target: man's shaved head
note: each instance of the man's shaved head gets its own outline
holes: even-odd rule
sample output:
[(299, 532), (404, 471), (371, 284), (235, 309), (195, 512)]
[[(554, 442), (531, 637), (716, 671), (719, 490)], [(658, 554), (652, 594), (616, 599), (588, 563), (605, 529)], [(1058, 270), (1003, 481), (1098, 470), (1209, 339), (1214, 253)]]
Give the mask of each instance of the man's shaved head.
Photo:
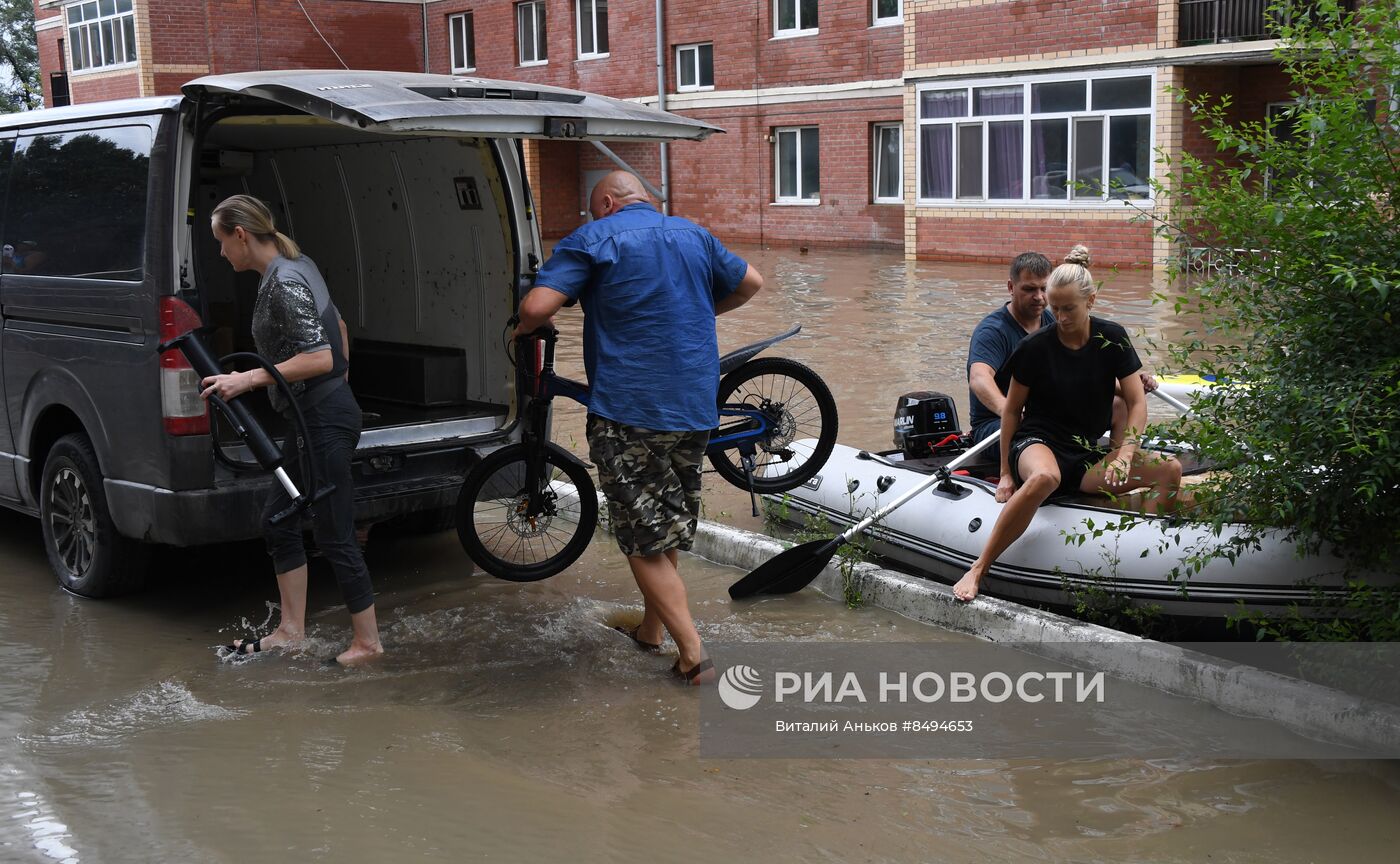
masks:
[(596, 184), (590, 196), (590, 211), (594, 219), (600, 219), (632, 203), (649, 200), (649, 196), (641, 182), (634, 174), (624, 171), (618, 170), (610, 173)]

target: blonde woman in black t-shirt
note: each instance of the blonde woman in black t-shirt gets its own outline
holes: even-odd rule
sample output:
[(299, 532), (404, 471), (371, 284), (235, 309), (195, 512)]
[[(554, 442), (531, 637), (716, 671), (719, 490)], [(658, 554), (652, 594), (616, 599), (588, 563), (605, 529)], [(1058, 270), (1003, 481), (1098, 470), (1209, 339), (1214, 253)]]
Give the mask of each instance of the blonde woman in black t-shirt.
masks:
[[(1146, 427), (1146, 397), (1139, 371), (1142, 365), (1122, 326), (1090, 315), (1098, 291), (1088, 267), (1088, 249), (1077, 245), (1048, 279), (1047, 300), (1057, 322), (1024, 339), (1006, 363), (1012, 377), (1001, 419), (1001, 470), (995, 501), (1006, 504), (989, 536), (984, 551), (952, 589), (959, 600), (972, 600), (989, 567), (1026, 529), (1039, 506), (1055, 492), (1105, 493), (1119, 495), (1146, 487), (1146, 512), (1159, 513), (1175, 506), (1181, 481), (1181, 464), (1174, 458), (1140, 450), (1135, 434)], [(1119, 448), (1109, 453), (1096, 447), (1100, 434), (1110, 425), (1116, 384), (1126, 404), (1128, 432)]]

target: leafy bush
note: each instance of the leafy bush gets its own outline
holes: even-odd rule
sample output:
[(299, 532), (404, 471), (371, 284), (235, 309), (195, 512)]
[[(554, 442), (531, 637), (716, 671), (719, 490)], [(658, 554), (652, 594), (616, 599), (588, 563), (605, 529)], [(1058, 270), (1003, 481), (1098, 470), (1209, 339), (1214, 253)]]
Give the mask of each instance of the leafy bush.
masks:
[[(1160, 191), (1174, 215), (1160, 230), (1188, 247), (1208, 249), (1211, 266), (1199, 273), (1199, 258), (1184, 256), (1175, 267), (1175, 310), (1201, 325), (1171, 349), (1174, 365), (1216, 375), (1226, 383), (1198, 401), (1188, 437), (1228, 472), (1223, 479), (1203, 484), (1199, 511), (1219, 525), (1238, 520), (1282, 528), (1311, 554), (1325, 548), (1339, 553), (1363, 594), (1346, 627), (1310, 626), (1296, 617), (1258, 632), (1290, 638), (1387, 638), (1400, 608), (1396, 592), (1370, 592), (1364, 576), (1400, 568), (1400, 320), (1400, 223), (1397, 218), (1400, 147), (1396, 99), (1400, 85), (1400, 5), (1378, 1), (1347, 14), (1332, 0), (1320, 0), (1304, 15), (1285, 2), (1273, 8), (1283, 46), (1276, 54), (1292, 82), (1296, 105), (1281, 115), (1257, 122), (1232, 122), (1228, 97), (1178, 93), (1218, 152), (1164, 160), (1170, 180)], [(1209, 554), (1227, 558), (1232, 550), (1222, 545)]]

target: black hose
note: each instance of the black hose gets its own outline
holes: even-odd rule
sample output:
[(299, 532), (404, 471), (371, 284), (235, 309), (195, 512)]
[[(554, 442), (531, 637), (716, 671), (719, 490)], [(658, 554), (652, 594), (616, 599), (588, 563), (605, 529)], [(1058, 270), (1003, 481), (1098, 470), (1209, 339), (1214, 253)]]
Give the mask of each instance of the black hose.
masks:
[[(309, 502), (316, 497), (319, 487), (314, 446), (300, 405), (291, 389), (290, 384), (273, 364), (261, 355), (251, 352), (236, 352), (220, 358), (219, 363), (225, 365), (238, 360), (249, 360), (268, 372), (277, 387), (292, 406), (297, 433), (298, 447), (302, 454), (302, 493)], [(216, 452), (219, 448), (215, 441)]]

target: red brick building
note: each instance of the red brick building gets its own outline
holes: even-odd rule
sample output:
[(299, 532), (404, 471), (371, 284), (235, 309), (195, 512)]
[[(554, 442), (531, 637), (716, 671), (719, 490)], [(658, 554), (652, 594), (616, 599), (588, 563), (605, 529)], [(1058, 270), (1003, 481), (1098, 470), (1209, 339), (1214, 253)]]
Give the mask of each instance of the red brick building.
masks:
[[(35, 0), (48, 103), (166, 93), (202, 74), (264, 68), (343, 66), (459, 73), (572, 87), (655, 104), (717, 124), (727, 131), (702, 143), (616, 146), (612, 151), (654, 185), (666, 187), (672, 212), (698, 219), (730, 241), (891, 246), (913, 257), (1000, 262), (1022, 246), (1054, 251), (1084, 240), (1104, 264), (1148, 265), (1172, 251), (1152, 231), (1157, 152), (1203, 151), (1206, 144), (1169, 92), (1173, 86), (1231, 96), (1240, 119), (1258, 119), (1287, 97), (1287, 85), (1271, 56), (1264, 0), (688, 0), (81, 0)], [(543, 142), (530, 147), (532, 172), (544, 232), (560, 235), (580, 221), (584, 192), (613, 162), (590, 144)]]

